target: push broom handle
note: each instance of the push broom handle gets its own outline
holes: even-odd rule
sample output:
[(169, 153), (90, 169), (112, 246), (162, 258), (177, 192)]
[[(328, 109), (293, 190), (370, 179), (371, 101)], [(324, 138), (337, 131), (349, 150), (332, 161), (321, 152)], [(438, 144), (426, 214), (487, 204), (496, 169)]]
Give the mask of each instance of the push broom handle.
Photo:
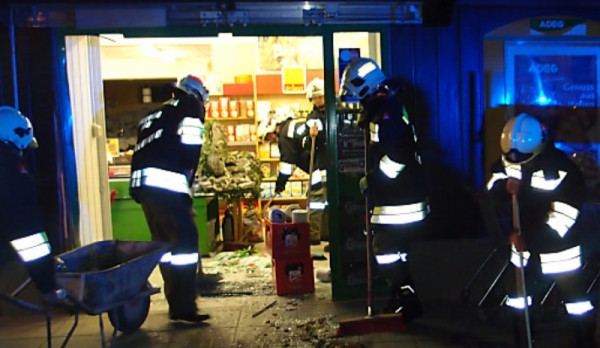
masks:
[[(372, 249), (371, 251), (372, 237), (370, 228), (369, 213), (369, 205), (368, 194), (365, 194), (365, 218), (366, 242), (367, 286), (367, 316), (371, 318), (374, 314), (372, 308), (373, 290), (372, 281)], [(364, 157), (365, 179), (368, 173), (368, 150), (369, 128), (365, 126), (364, 139)]]
[[(532, 335), (530, 323), (527, 294), (525, 276), (523, 251), (517, 250), (519, 257), (519, 267), (516, 273), (516, 281), (517, 287), (523, 297), (524, 307), (524, 321), (528, 348), (532, 348)], [(513, 226), (516, 233), (519, 238), (521, 237), (521, 232), (519, 210), (519, 205), (516, 193), (512, 193), (512, 204)]]
[(307, 219), (310, 223), (310, 215), (311, 210), (310, 207), (310, 203), (312, 187), (312, 182), (314, 166), (315, 145), (316, 141), (316, 137), (312, 136), (310, 136), (311, 142), (309, 169), (309, 179), (307, 191)]

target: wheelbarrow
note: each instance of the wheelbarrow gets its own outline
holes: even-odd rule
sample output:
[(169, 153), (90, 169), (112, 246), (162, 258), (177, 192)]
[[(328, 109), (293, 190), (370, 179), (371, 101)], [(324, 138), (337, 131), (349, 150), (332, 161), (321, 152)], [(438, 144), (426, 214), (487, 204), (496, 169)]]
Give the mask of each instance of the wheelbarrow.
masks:
[[(150, 309), (150, 296), (160, 292), (160, 288), (151, 287), (147, 279), (168, 248), (168, 243), (141, 241), (99, 241), (56, 256), (58, 267), (56, 275), (57, 284), (66, 290), (65, 307), (74, 313), (74, 322), (60, 347), (65, 347), (72, 336), (78, 324), (80, 310), (89, 315), (98, 315), (102, 347), (106, 342), (102, 314), (107, 313), (110, 321), (114, 328), (110, 344), (113, 344), (118, 331), (129, 334), (139, 329), (146, 319)], [(48, 347), (51, 347), (51, 317), (50, 310), (15, 298), (17, 294), (26, 286), (25, 282), (22, 286), (10, 295), (3, 295), (2, 298), (25, 308), (46, 313)]]

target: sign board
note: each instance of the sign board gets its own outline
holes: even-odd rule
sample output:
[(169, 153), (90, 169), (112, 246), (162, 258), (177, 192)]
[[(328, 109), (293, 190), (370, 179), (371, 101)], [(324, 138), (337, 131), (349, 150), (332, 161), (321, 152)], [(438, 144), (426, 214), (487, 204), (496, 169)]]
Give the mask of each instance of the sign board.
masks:
[(597, 103), (597, 55), (567, 55), (544, 54), (522, 55), (514, 55), (514, 104), (529, 105), (546, 105), (586, 107), (595, 107)]
[(306, 84), (306, 68), (302, 66), (287, 66), (282, 68), (282, 92), (285, 94), (300, 94), (305, 92)]
[(544, 35), (548, 34), (555, 35), (586, 35), (586, 24), (584, 20), (576, 18), (548, 17), (541, 17), (539, 18), (532, 18), (530, 21), (530, 33), (533, 35)]

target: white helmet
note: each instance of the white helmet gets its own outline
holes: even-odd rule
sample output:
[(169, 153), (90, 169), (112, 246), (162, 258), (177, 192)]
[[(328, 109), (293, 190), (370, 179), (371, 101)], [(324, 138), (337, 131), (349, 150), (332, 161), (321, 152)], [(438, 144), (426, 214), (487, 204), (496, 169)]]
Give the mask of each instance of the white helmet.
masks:
[(10, 142), (15, 145), (18, 149), (25, 149), (34, 143), (33, 130), (32, 126), (28, 118), (23, 115), (17, 110), (11, 107), (3, 106), (0, 109), (0, 141)]
[(508, 162), (519, 164), (527, 162), (542, 152), (545, 146), (547, 134), (545, 129), (538, 119), (525, 113), (523, 113), (509, 120), (508, 120), (503, 129), (500, 140), (501, 149), (504, 157)]
[(179, 88), (189, 94), (194, 96), (199, 99), (202, 104), (208, 102), (209, 92), (205, 87), (201, 79), (195, 76), (191, 75), (187, 75), (187, 76), (181, 79), (178, 84), (178, 88)]
[(319, 78), (314, 78), (307, 86), (307, 91), (306, 96), (309, 101), (312, 101), (312, 98), (315, 97), (324, 96), (324, 82), (323, 80)]
[(277, 123), (275, 119), (270, 117), (265, 119), (258, 125), (257, 132), (257, 137), (262, 141), (264, 141), (269, 133), (274, 133), (276, 129)]
[(369, 58), (358, 58), (351, 61), (345, 69), (342, 76), (342, 85), (340, 89), (340, 96), (349, 95), (347, 96), (357, 97), (362, 100), (363, 98), (376, 92), (381, 84), (387, 79), (375, 61)]

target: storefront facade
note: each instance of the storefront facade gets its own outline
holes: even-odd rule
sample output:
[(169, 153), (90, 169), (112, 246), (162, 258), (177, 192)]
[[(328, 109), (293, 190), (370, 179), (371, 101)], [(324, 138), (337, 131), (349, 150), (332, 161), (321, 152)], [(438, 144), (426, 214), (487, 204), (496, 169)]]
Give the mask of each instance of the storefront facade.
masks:
[[(98, 54), (94, 42), (101, 33), (121, 32), (126, 36), (149, 37), (215, 37), (221, 32), (231, 32), (234, 37), (279, 36), (317, 36), (322, 38), (323, 68), (329, 125), (337, 124), (335, 93), (339, 74), (336, 47), (336, 32), (378, 32), (378, 59), (384, 71), (405, 81), (404, 101), (414, 119), (422, 141), (424, 158), (431, 163), (431, 169), (446, 175), (435, 180), (436, 226), (441, 226), (435, 237), (445, 238), (463, 237), (479, 227), (472, 215), (474, 208), (463, 186), (479, 189), (485, 181), (487, 157), (493, 157), (498, 125), (487, 128), (491, 120), (506, 117), (507, 108), (499, 109), (490, 103), (494, 87), (484, 55), (489, 33), (520, 20), (542, 17), (551, 20), (578, 18), (584, 22), (600, 20), (600, 7), (579, 0), (564, 6), (561, 1), (546, 1), (542, 6), (536, 1), (455, 1), (453, 6), (428, 0), (415, 3), (420, 20), (399, 16), (397, 2), (354, 3), (354, 7), (347, 14), (342, 3), (323, 2), (312, 11), (292, 16), (300, 5), (287, 2), (287, 7), (239, 2), (236, 9), (189, 4), (184, 7), (153, 5), (140, 8), (133, 5), (96, 5), (91, 8), (16, 5), (9, 7), (1, 29), (2, 55), (0, 100), (2, 104), (15, 105), (32, 118), (40, 144), (44, 144), (33, 159), (43, 194), (50, 235), (59, 250), (110, 237), (107, 215), (109, 196), (106, 164), (96, 160), (106, 137), (102, 130), (104, 102), (93, 98), (102, 88), (94, 56)], [(353, 179), (338, 179), (338, 130), (334, 125), (329, 131), (331, 231), (340, 231), (340, 225), (353, 208), (344, 204), (350, 199), (342, 194)], [(334, 273), (344, 268), (344, 243), (339, 232), (338, 241), (332, 244), (333, 298), (351, 297), (362, 293), (361, 287), (348, 286), (348, 276)], [(556, 40), (565, 36), (559, 32), (547, 32), (535, 39)], [(528, 35), (520, 33), (504, 37), (505, 41), (526, 40)], [(589, 30), (576, 35), (580, 39), (592, 40)], [(597, 111), (597, 86), (593, 110)], [(69, 69), (78, 71), (76, 79)], [(92, 115), (83, 119), (76, 115)], [(75, 53), (78, 60), (69, 59)]]

